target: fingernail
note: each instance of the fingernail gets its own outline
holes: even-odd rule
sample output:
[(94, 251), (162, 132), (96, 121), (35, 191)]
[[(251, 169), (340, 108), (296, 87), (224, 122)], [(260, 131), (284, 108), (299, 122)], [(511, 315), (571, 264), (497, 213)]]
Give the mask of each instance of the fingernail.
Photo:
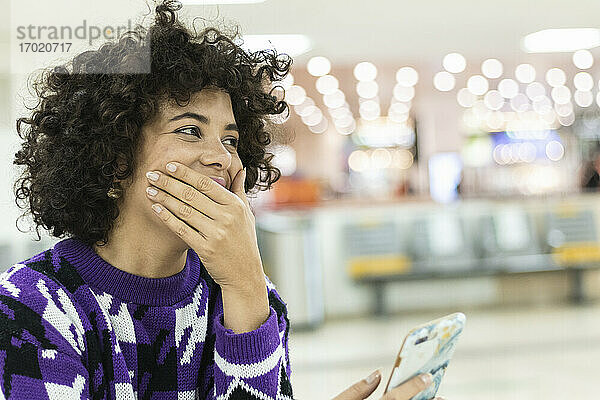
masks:
[(166, 169), (170, 172), (175, 172), (177, 168), (175, 164), (171, 163), (167, 163), (166, 165)]
[(155, 212), (158, 213), (162, 212), (162, 208), (161, 206), (157, 204), (153, 204), (152, 207)]
[(159, 177), (159, 176), (156, 172), (150, 171), (149, 170), (146, 174), (147, 178), (153, 181), (157, 181)]
[(147, 193), (151, 196), (156, 196), (158, 193), (158, 191), (152, 187), (147, 187), (147, 190), (146, 188)]
[(366, 383), (370, 385), (376, 380), (379, 375), (379, 370), (377, 370), (372, 373), (366, 378), (365, 379)]
[(432, 383), (432, 375), (428, 373), (426, 374), (424, 374), (420, 375), (420, 378), (425, 385), (428, 386)]

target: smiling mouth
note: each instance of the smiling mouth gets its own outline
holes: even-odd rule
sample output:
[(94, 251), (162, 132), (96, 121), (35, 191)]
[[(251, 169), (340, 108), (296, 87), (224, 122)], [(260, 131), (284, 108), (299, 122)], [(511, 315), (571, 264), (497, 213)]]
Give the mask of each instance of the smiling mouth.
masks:
[(222, 178), (217, 178), (211, 177), (211, 179), (218, 183), (222, 186), (228, 189), (226, 185), (226, 183), (224, 179)]

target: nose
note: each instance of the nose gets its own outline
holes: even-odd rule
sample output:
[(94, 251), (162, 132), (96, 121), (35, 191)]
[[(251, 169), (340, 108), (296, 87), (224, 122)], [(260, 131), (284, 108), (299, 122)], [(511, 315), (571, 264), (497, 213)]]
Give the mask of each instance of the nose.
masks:
[(205, 140), (204, 145), (200, 150), (200, 155), (199, 157), (202, 163), (207, 166), (213, 166), (218, 168), (224, 170), (228, 169), (231, 164), (232, 158), (231, 153), (227, 150), (223, 144), (218, 138), (214, 140)]

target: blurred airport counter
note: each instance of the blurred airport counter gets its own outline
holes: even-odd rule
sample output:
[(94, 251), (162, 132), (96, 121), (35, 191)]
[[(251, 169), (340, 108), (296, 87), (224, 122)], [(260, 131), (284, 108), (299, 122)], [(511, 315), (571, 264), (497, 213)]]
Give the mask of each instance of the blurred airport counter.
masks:
[(298, 327), (318, 327), (323, 321), (353, 316), (481, 306), (545, 305), (569, 302), (580, 303), (600, 299), (600, 241), (598, 236), (600, 216), (600, 195), (591, 193), (508, 199), (468, 199), (444, 205), (425, 199), (406, 197), (402, 200), (335, 200), (274, 207), (261, 207), (256, 210), (257, 235), (265, 270), (283, 294), (288, 305), (291, 323)]

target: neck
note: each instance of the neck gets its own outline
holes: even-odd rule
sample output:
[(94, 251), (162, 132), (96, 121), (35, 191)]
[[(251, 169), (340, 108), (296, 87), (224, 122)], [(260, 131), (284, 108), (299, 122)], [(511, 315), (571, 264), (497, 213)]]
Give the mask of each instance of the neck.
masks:
[[(127, 220), (119, 218), (109, 236), (107, 244), (103, 246), (93, 245), (95, 252), (106, 261), (117, 268), (132, 274), (149, 278), (165, 278), (181, 272), (185, 267), (188, 245), (180, 239), (165, 226), (153, 224), (149, 228), (147, 219), (125, 211), (122, 215), (132, 216)], [(162, 224), (161, 220), (156, 223)], [(138, 221), (143, 221), (142, 225)]]

